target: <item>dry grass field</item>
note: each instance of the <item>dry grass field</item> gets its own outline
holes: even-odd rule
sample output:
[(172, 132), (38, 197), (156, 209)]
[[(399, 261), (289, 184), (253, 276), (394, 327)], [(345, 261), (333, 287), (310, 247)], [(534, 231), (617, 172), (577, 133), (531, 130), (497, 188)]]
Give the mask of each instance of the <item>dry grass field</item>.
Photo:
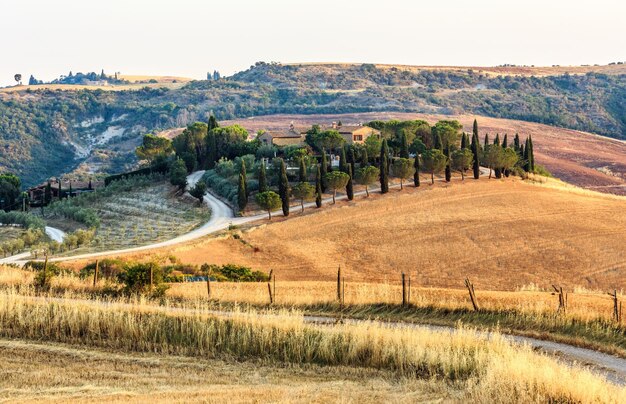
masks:
[(404, 191), (393, 190), (385, 196), (374, 194), (368, 199), (357, 197), (353, 202), (338, 202), (336, 206), (327, 206), (320, 211), (309, 209), (303, 215), (295, 211), (289, 219), (254, 224), (243, 230), (239, 239), (228, 237), (207, 238), (189, 244), (128, 256), (135, 259), (151, 259), (156, 254), (177, 256), (182, 263), (199, 264), (207, 262), (216, 264), (235, 263), (266, 271), (273, 269), (279, 280), (332, 281), (340, 264), (348, 282), (397, 283), (402, 271), (411, 275), (415, 286), (463, 288), (463, 278), (469, 277), (479, 290), (514, 290), (531, 283), (543, 288), (558, 284), (571, 290), (575, 287), (598, 289), (626, 289), (626, 198), (560, 186), (556, 180), (542, 185), (511, 178), (506, 180), (453, 181), (450, 186), (440, 182), (418, 188), (406, 187)]
[[(374, 64), (378, 69), (389, 69), (393, 68), (415, 72), (426, 70), (429, 71), (457, 71), (466, 72), (470, 70), (492, 76), (534, 76), (538, 77), (568, 74), (575, 75), (583, 75), (591, 72), (598, 73), (615, 75), (626, 74), (626, 64), (604, 65), (593, 66), (589, 65), (585, 66), (425, 66), (382, 64)], [(321, 70), (326, 67), (335, 66), (350, 66), (355, 64), (345, 63), (326, 63), (313, 62), (309, 63), (294, 63), (291, 65), (296, 65), (319, 66)]]
[(436, 401), (452, 395), (441, 383), (416, 380), (394, 380), (388, 372), (340, 367), (325, 367), (313, 366), (293, 368), (259, 363), (143, 353), (131, 353), (58, 344), (0, 339), (0, 390), (3, 398), (15, 402), (121, 402), (159, 402), (168, 403), (201, 402), (292, 402), (296, 401), (319, 402), (343, 402), (347, 403)]
[[(46, 299), (7, 290), (0, 293), (0, 361), (2, 368), (4, 393), (17, 400), (88, 398), (154, 400), (164, 401), (180, 394), (178, 401), (199, 400), (219, 387), (233, 387), (232, 402), (249, 400), (244, 387), (251, 380), (251, 394), (262, 400), (291, 402), (305, 399), (323, 402), (344, 397), (343, 393), (361, 389), (360, 401), (445, 399), (490, 402), (506, 397), (508, 402), (619, 402), (625, 398), (626, 391), (577, 366), (569, 367), (526, 346), (514, 345), (493, 332), (488, 338), (464, 327), (449, 331), (396, 327), (375, 323), (322, 325), (307, 324), (299, 313), (278, 311), (264, 315), (255, 311), (236, 311), (228, 315), (216, 315), (193, 306), (172, 308), (154, 305), (144, 300), (134, 302), (63, 299)], [(263, 392), (281, 376), (285, 377), (272, 394)], [(248, 376), (237, 376), (248, 370)]]
[(257, 131), (261, 129), (286, 129), (292, 121), (297, 126), (303, 126), (340, 121), (346, 124), (367, 122), (373, 120), (408, 119), (423, 119), (432, 124), (441, 119), (458, 119), (463, 125), (466, 132), (471, 133), (474, 118), (478, 120), (481, 142), (485, 133), (490, 133), (492, 141), (496, 133), (508, 134), (510, 142), (515, 133), (519, 133), (523, 141), (530, 134), (533, 139), (536, 162), (544, 166), (556, 177), (581, 187), (609, 193), (626, 195), (626, 142), (578, 131), (522, 121), (467, 115), (439, 115), (389, 112), (378, 112), (374, 113), (366, 113), (331, 115), (276, 115), (255, 117), (233, 121), (224, 124), (239, 123), (250, 131)]

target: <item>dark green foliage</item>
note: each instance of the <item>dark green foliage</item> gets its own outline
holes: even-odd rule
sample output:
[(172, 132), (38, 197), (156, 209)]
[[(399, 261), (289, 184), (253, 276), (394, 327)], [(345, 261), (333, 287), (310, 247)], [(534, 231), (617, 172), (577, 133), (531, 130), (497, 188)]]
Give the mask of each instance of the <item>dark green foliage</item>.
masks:
[(321, 177), (322, 181), (321, 182), (321, 186), (322, 192), (326, 192), (326, 184), (325, 179), (328, 172), (328, 163), (325, 149), (322, 149), (321, 154), (321, 161), (320, 165)]
[(486, 151), (489, 144), (489, 135), (487, 134), (485, 134), (483, 147), (483, 151)]
[(409, 149), (408, 144), (407, 137), (405, 132), (403, 132), (401, 137), (401, 141), (400, 152), (399, 154), (401, 158), (408, 159), (409, 157)]
[(347, 156), (347, 160), (351, 167), (352, 171), (352, 173), (355, 173), (356, 165), (356, 158), (355, 153), (354, 146), (348, 146)]
[(384, 194), (389, 191), (389, 160), (388, 162), (389, 157), (389, 153), (386, 139), (383, 139), (381, 147), (380, 160), (380, 175), (381, 193)]
[(505, 134), (502, 142), (502, 146), (503, 148), (507, 148), (508, 146), (508, 134)]
[(403, 185), (404, 181), (412, 176), (414, 172), (413, 164), (411, 163), (410, 159), (400, 157), (393, 160), (392, 166), (393, 168), (393, 175), (400, 179), (400, 187), (402, 191)]
[(476, 118), (473, 123), (473, 131), (472, 131), (474, 136), (478, 137), (479, 135), (479, 133), (478, 126)]
[(153, 261), (148, 263), (130, 263), (125, 266), (123, 271), (118, 276), (118, 281), (124, 284), (124, 289), (127, 294), (139, 294), (137, 295), (149, 294), (155, 297), (163, 296), (168, 287), (164, 283), (166, 275), (165, 270)]
[[(474, 133), (472, 137), (471, 149), (473, 156), (473, 176), (475, 180), (479, 179), (480, 175), (480, 147), (477, 133)], [(476, 121), (474, 121), (476, 130), (477, 131)]]
[(320, 167), (318, 164), (316, 167), (316, 181), (315, 186), (316, 206), (317, 208), (321, 208), (322, 204), (322, 179)]
[(306, 165), (305, 158), (300, 158), (299, 161), (299, 181), (302, 182), (307, 182), (308, 180), (307, 169)]
[(208, 131), (212, 131), (214, 129), (219, 127), (219, 124), (217, 120), (213, 114), (211, 114), (208, 121), (207, 127)]
[(238, 191), (238, 207), (240, 211), (243, 211), (247, 205), (248, 200), (247, 199), (246, 185), (245, 178), (242, 174), (239, 174)]
[(432, 135), (433, 139), (432, 144), (433, 144), (433, 148), (436, 149), (443, 150), (443, 145), (440, 137), (438, 133), (435, 130)]
[(341, 171), (347, 173), (347, 169), (346, 152), (344, 147), (342, 147), (341, 150), (340, 154), (339, 169)]
[(258, 178), (259, 186), (259, 192), (265, 192), (269, 190), (267, 180), (265, 163), (262, 159), (259, 168)]
[(420, 171), (420, 156), (418, 153), (415, 157), (414, 162), (414, 172), (413, 176), (414, 180), (414, 186), (419, 188), (420, 184), (420, 179), (419, 175)]
[(213, 129), (207, 133), (206, 142), (207, 166), (208, 169), (213, 169), (216, 163), (219, 159), (217, 153), (217, 148), (216, 139)]
[(445, 150), (446, 159), (445, 176), (445, 181), (450, 183), (451, 179), (451, 162), (450, 147), (446, 147)]
[(369, 165), (369, 159), (368, 152), (366, 147), (364, 147), (361, 149), (360, 156), (360, 161), (361, 167), (363, 167)]
[[(0, 209), (5, 210), (11, 210), (21, 208), (21, 204), (19, 203), (18, 198), (20, 195), (20, 190), (21, 184), (19, 178), (11, 174), (0, 175)], [(48, 202), (51, 200), (51, 190), (47, 187), (51, 184), (47, 184), (45, 192), (45, 197)]]
[(375, 182), (379, 178), (380, 174), (380, 170), (376, 167), (371, 165), (367, 165), (360, 168), (355, 174), (357, 182), (365, 186), (366, 195), (369, 197), (369, 186)]
[(207, 186), (205, 182), (201, 180), (199, 181), (198, 181), (194, 187), (189, 190), (190, 195), (199, 200), (200, 203), (202, 203), (204, 199), (204, 195), (206, 194)]
[(287, 176), (286, 167), (284, 160), (280, 160), (280, 165), (279, 191), (282, 204), (282, 210), (285, 217), (289, 215), (290, 190)]
[(427, 172), (431, 174), (431, 184), (434, 184), (434, 175), (442, 172), (445, 168), (447, 164), (447, 159), (441, 150), (433, 148), (424, 152), (422, 156), (422, 161), (424, 169), (424, 172)]
[(184, 162), (181, 158), (177, 158), (172, 164), (170, 171), (170, 183), (175, 186), (177, 186), (180, 190), (184, 190), (187, 184), (187, 168)]
[(350, 176), (344, 172), (338, 171), (333, 171), (326, 174), (325, 180), (328, 185), (333, 191), (333, 205), (336, 201), (336, 195), (337, 189), (340, 189), (346, 187), (349, 180), (350, 180)]
[(269, 278), (268, 274), (260, 271), (254, 271), (248, 267), (231, 264), (226, 264), (221, 266), (215, 265), (208, 265), (203, 265), (210, 275), (213, 280), (220, 282), (267, 282)]
[(473, 159), (473, 154), (470, 150), (465, 148), (455, 150), (452, 154), (451, 163), (452, 169), (460, 172), (463, 180), (464, 180), (465, 171), (469, 169), (472, 165)]
[(464, 149), (468, 147), (467, 140), (467, 136), (464, 132), (462, 135), (461, 142), (461, 149)]
[[(502, 171), (501, 166), (498, 165), (493, 167), (495, 175), (495, 176), (497, 179), (501, 179), (502, 177)], [(494, 145), (499, 147), (503, 147), (500, 144), (500, 139), (499, 134), (497, 134), (495, 139), (494, 140)], [(499, 160), (502, 160), (502, 155), (501, 155)]]
[(293, 196), (297, 199), (299, 199), (301, 203), (302, 211), (304, 211), (304, 202), (312, 199), (315, 197), (316, 189), (315, 187), (307, 182), (301, 182), (296, 184), (292, 189)]
[(535, 165), (534, 152), (532, 138), (530, 134), (528, 137), (528, 145), (530, 149), (529, 154), (528, 152), (529, 158), (529, 168), (531, 172), (535, 172)]
[(351, 165), (347, 165), (347, 173), (349, 177), (348, 181), (346, 185), (346, 193), (347, 199), (351, 201), (352, 200), (354, 199), (353, 180), (353, 176), (352, 167)]
[(136, 148), (135, 153), (140, 160), (145, 160), (151, 164), (157, 157), (165, 157), (173, 152), (173, 148), (172, 141), (164, 137), (156, 136), (151, 134), (147, 134), (143, 136), (142, 145)]
[(256, 193), (255, 199), (258, 205), (263, 209), (268, 212), (269, 218), (271, 221), (271, 212), (279, 208), (282, 203), (281, 199), (279, 195), (272, 191), (264, 191), (266, 192)]

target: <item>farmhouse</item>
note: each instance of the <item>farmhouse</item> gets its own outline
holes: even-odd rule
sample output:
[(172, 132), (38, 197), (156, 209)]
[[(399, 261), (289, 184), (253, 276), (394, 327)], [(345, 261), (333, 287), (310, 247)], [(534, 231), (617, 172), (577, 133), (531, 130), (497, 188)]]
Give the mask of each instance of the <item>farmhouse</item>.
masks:
[(297, 128), (291, 123), (289, 130), (284, 131), (278, 130), (270, 130), (265, 132), (258, 137), (262, 144), (271, 144), (276, 146), (299, 145), (303, 145), (305, 141), (306, 132), (309, 128)]
[(367, 126), (359, 125), (338, 125), (337, 123), (333, 122), (330, 128), (324, 128), (327, 129), (333, 129), (338, 131), (340, 135), (344, 138), (347, 144), (360, 144), (364, 143), (367, 138), (373, 135), (379, 137), (381, 136), (380, 131), (374, 129)]
[[(305, 127), (298, 128), (291, 124), (289, 130), (284, 131), (278, 130), (270, 130), (258, 136), (258, 139), (264, 144), (271, 144), (276, 146), (301, 145), (305, 144), (306, 132), (311, 128)], [(332, 130), (336, 130), (345, 140), (347, 144), (362, 144), (370, 136), (375, 136), (380, 137), (380, 131), (363, 125), (342, 125), (334, 122), (330, 125), (320, 127), (321, 131)]]

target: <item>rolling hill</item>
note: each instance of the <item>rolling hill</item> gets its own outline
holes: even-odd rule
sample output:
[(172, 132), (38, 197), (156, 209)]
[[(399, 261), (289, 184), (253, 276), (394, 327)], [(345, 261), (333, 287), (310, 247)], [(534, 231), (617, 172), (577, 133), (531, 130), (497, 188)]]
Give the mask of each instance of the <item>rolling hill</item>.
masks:
[(418, 188), (408, 187), (403, 191), (393, 190), (387, 195), (374, 194), (368, 199), (357, 198), (352, 202), (344, 202), (318, 210), (310, 209), (303, 215), (295, 211), (288, 220), (257, 223), (249, 226), (237, 237), (206, 238), (190, 244), (126, 256), (138, 259), (175, 256), (183, 263), (201, 264), (206, 262), (220, 264), (235, 263), (266, 271), (271, 268), (281, 280), (332, 280), (340, 264), (349, 282), (375, 282), (396, 281), (401, 271), (410, 272), (416, 285), (460, 288), (465, 277), (470, 277), (479, 289), (514, 289), (533, 283), (545, 288), (554, 283), (569, 287), (577, 286), (593, 289), (625, 288), (626, 198), (582, 190), (551, 180), (543, 184), (534, 184), (517, 179), (455, 181), (448, 185), (440, 182)]

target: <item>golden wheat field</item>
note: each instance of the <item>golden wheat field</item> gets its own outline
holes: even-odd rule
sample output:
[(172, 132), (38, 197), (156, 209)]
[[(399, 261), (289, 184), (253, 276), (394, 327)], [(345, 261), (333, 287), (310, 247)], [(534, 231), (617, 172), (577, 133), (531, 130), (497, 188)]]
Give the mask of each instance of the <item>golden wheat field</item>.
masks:
[(266, 271), (272, 269), (279, 280), (332, 281), (340, 265), (347, 282), (399, 283), (401, 271), (411, 275), (415, 286), (463, 288), (463, 279), (469, 277), (479, 290), (514, 290), (531, 283), (545, 289), (554, 283), (569, 289), (578, 288), (610, 290), (626, 288), (626, 199), (559, 185), (556, 181), (544, 184), (524, 182), (518, 179), (496, 180), (481, 179), (421, 186), (417, 189), (407, 186), (404, 191), (392, 190), (385, 197), (375, 193), (368, 199), (361, 197), (319, 210), (309, 209), (304, 215), (294, 210), (289, 220), (261, 221), (238, 231), (240, 239), (227, 235), (160, 250), (130, 255), (134, 259), (152, 259), (156, 255), (175, 255), (182, 263), (201, 264), (206, 262), (218, 264), (235, 263)]

